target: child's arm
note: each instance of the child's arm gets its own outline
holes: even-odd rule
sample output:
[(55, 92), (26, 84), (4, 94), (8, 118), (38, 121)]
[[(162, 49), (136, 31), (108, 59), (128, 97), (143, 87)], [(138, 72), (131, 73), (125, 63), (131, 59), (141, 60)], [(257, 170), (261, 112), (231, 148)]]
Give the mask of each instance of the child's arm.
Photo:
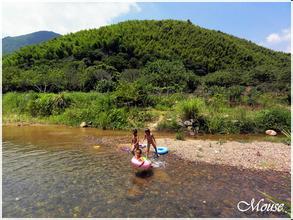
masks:
[(141, 156), (138, 160), (142, 162), (144, 162), (144, 160)]

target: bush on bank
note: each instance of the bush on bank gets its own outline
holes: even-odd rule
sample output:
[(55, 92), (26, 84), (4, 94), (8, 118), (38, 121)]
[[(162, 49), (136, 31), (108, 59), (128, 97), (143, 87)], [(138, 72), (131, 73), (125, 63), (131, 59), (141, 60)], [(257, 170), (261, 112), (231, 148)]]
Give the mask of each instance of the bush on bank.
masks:
[[(26, 120), (40, 121), (50, 123), (77, 126), (83, 121), (91, 122), (93, 127), (108, 129), (127, 129), (135, 127), (142, 128), (151, 122), (158, 118), (158, 114), (165, 115), (158, 125), (159, 130), (181, 131), (186, 120), (193, 119), (192, 130), (203, 133), (261, 133), (268, 129), (280, 130), (285, 129), (290, 129), (291, 114), (287, 106), (281, 104), (283, 100), (273, 105), (266, 104), (266, 108), (255, 108), (248, 105), (242, 105), (230, 106), (229, 97), (222, 94), (217, 94), (206, 99), (182, 94), (175, 94), (155, 96), (155, 95), (140, 96), (134, 92), (128, 93), (121, 86), (121, 89), (111, 93), (83, 92), (66, 92), (57, 94), (49, 93), (39, 93), (33, 92), (23, 93), (11, 92), (3, 95), (3, 117), (4, 121), (14, 121), (13, 116), (17, 115), (22, 117)], [(141, 85), (138, 84), (136, 88), (144, 91)]]

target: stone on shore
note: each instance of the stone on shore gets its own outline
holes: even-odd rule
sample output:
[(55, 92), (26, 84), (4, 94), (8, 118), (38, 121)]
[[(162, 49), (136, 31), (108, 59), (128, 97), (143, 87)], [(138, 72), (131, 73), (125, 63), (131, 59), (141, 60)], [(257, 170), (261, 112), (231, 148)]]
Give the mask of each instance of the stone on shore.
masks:
[(82, 122), (80, 125), (81, 128), (88, 127), (87, 123), (86, 122)]
[(268, 135), (272, 136), (276, 136), (277, 134), (277, 132), (273, 130), (267, 130), (264, 132)]

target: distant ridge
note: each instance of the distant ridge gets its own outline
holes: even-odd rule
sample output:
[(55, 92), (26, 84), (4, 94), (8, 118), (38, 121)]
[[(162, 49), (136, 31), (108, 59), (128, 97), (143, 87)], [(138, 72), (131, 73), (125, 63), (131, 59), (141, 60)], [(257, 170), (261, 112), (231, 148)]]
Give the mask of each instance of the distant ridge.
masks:
[(62, 35), (49, 31), (37, 31), (39, 32), (34, 32), (29, 34), (12, 37), (9, 36), (2, 39), (2, 50), (3, 54), (7, 54), (15, 51), (24, 46), (32, 45), (36, 44), (55, 38)]

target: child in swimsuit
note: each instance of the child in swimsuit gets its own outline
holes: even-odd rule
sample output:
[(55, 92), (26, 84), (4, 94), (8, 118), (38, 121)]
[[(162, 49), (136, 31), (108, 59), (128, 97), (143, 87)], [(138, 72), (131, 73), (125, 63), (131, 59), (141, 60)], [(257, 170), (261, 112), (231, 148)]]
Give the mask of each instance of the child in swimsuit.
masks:
[(142, 150), (138, 148), (135, 150), (135, 158), (139, 161), (144, 162), (144, 159), (142, 157)]
[(154, 148), (156, 153), (157, 158), (159, 156), (157, 152), (156, 143), (156, 141), (152, 133), (151, 133), (149, 129), (146, 129), (145, 132), (145, 134), (143, 142), (144, 142), (145, 138), (147, 141), (147, 149), (146, 156), (148, 159), (149, 149), (150, 151), (150, 146), (151, 144)]
[(133, 129), (132, 144), (131, 142), (132, 146), (131, 152), (134, 156), (135, 153), (135, 150), (138, 149), (139, 149), (139, 140), (137, 132), (137, 129)]

